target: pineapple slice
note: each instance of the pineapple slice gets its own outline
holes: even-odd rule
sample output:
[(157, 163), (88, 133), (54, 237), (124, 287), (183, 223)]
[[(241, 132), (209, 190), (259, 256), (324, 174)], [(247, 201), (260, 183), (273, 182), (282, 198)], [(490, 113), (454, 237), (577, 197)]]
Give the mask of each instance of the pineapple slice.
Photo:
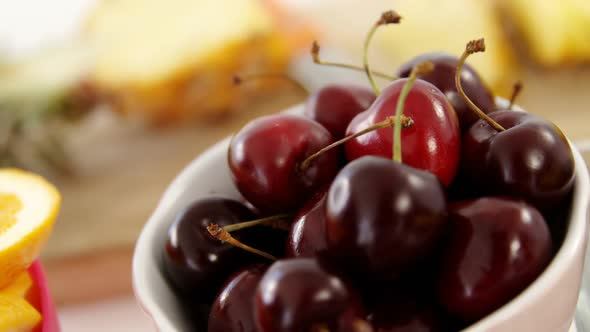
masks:
[(504, 0), (499, 3), (514, 22), (526, 43), (531, 54), (536, 61), (542, 65), (551, 66), (570, 63), (585, 62), (590, 61), (590, 0), (570, 0), (548, 1), (524, 0)]
[(91, 79), (97, 90), (111, 98), (111, 106), (125, 113), (139, 114), (158, 123), (179, 121), (196, 116), (217, 116), (229, 110), (241, 92), (232, 85), (232, 75), (237, 73), (282, 71), (286, 66), (293, 46), (282, 29), (282, 22), (275, 9), (258, 0), (172, 0), (168, 1), (148, 0), (102, 1), (87, 21), (84, 36), (93, 46), (96, 57), (95, 66)]
[(38, 325), (41, 320), (41, 314), (23, 298), (13, 294), (6, 294), (0, 293), (0, 331), (11, 332), (30, 332)]
[(171, 0), (167, 1), (149, 0), (121, 0), (119, 1), (102, 1), (87, 23), (86, 36), (95, 44), (97, 57), (95, 78), (101, 83), (111, 86), (122, 86), (136, 84), (149, 86), (180, 74), (197, 66), (204, 66), (213, 57), (231, 57), (237, 54), (223, 52), (228, 50), (228, 45), (234, 45), (242, 42), (253, 36), (269, 33), (273, 26), (272, 18), (258, 0), (235, 0), (229, 1), (207, 0)]
[(41, 320), (41, 315), (26, 299), (29, 292), (33, 286), (33, 281), (29, 273), (25, 271), (18, 276), (10, 285), (0, 290), (0, 331), (21, 332), (27, 332), (31, 331), (38, 325)]
[(26, 297), (29, 291), (33, 285), (33, 281), (29, 273), (25, 271), (20, 274), (11, 284), (0, 291), (0, 295), (3, 294), (10, 294), (18, 296), (23, 298)]

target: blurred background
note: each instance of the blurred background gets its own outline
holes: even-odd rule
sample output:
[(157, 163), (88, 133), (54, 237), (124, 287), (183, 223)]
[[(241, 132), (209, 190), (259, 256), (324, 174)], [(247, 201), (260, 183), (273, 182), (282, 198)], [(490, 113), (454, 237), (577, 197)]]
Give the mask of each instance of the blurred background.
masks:
[(423, 52), (442, 51), (460, 55), (467, 40), (486, 37), (487, 51), (468, 59), (497, 95), (508, 97), (515, 81), (521, 80), (525, 86), (517, 102), (526, 109), (554, 121), (573, 140), (582, 147), (589, 148), (590, 96), (590, 1), (586, 0), (320, 0), (0, 0), (0, 165), (21, 167), (38, 172), (54, 181), (64, 195), (62, 213), (43, 258), (56, 302), (60, 305), (71, 330), (93, 331), (87, 322), (88, 315), (102, 309), (124, 318), (111, 331), (147, 330), (138, 309), (133, 305), (131, 285), (131, 257), (136, 238), (170, 180), (206, 147), (234, 131), (255, 116), (275, 112), (305, 100), (307, 92), (279, 79), (255, 80), (236, 88), (231, 81), (233, 74), (286, 73), (302, 82), (310, 92), (330, 82), (354, 82), (368, 84), (363, 74), (313, 64), (309, 51), (312, 40), (320, 40), (322, 59), (361, 64), (362, 44), (367, 30), (384, 10), (395, 9), (404, 17), (401, 25), (379, 29), (369, 50), (372, 67), (392, 74), (400, 64)]

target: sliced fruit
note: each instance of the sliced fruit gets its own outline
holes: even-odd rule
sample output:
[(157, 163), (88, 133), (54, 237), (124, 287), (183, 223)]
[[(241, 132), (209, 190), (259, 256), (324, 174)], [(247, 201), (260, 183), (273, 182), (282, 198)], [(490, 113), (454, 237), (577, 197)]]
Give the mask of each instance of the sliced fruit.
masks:
[(31, 277), (28, 272), (23, 272), (9, 285), (7, 287), (0, 290), (0, 296), (10, 294), (25, 298), (27, 294), (33, 285), (33, 281)]
[(0, 169), (0, 226), (0, 266), (0, 289), (8, 286), (22, 273), (26, 270), (39, 255), (41, 249), (44, 245), (51, 231), (59, 209), (61, 198), (59, 193), (54, 186), (38, 175), (15, 169)]
[(26, 332), (30, 331), (40, 322), (42, 318), (39, 312), (25, 300), (17, 295), (9, 294), (2, 294), (0, 297), (0, 331), (11, 332)]

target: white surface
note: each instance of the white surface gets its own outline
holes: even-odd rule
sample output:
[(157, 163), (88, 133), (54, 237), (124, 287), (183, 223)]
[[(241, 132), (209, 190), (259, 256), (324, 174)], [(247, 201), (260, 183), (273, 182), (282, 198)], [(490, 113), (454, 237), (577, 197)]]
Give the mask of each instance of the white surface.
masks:
[(126, 298), (121, 298), (100, 302), (63, 308), (59, 312), (60, 321), (63, 332), (145, 332), (156, 331), (155, 327), (137, 304), (135, 298), (130, 297)]
[[(144, 228), (138, 240), (133, 262), (133, 279), (136, 295), (141, 303), (156, 321), (161, 331), (185, 331), (189, 330), (179, 308), (180, 304), (160, 273), (159, 264), (160, 253), (165, 241), (166, 231), (175, 214), (192, 201), (215, 193), (230, 197), (239, 198), (238, 194), (231, 181), (226, 154), (229, 138), (213, 146), (187, 166), (168, 188), (155, 211)], [(577, 167), (577, 176), (570, 225), (564, 244), (546, 271), (528, 288), (511, 302), (466, 330), (471, 332), (494, 331), (505, 331), (512, 325), (517, 326), (519, 331), (528, 331), (549, 332), (566, 331), (567, 327), (566, 322), (572, 318), (579, 289), (582, 270), (582, 258), (585, 250), (587, 226), (586, 215), (589, 197), (588, 173), (581, 156), (576, 150), (574, 155)], [(543, 321), (536, 319), (537, 309), (541, 312), (551, 311), (553, 315), (545, 315)], [(299, 106), (289, 110), (293, 112), (301, 112), (303, 107)], [(498, 104), (506, 104), (506, 100), (499, 100)], [(549, 297), (558, 294), (559, 298)]]

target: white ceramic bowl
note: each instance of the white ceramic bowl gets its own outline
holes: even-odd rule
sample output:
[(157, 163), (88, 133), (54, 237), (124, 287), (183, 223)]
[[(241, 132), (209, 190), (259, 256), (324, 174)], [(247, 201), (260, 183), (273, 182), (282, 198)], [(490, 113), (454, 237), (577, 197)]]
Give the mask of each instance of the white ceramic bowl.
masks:
[[(240, 197), (232, 183), (227, 162), (228, 137), (213, 146), (190, 163), (169, 186), (156, 209), (145, 226), (136, 245), (133, 261), (133, 286), (139, 303), (155, 324), (158, 330), (163, 332), (182, 331), (190, 331), (187, 320), (183, 316), (179, 301), (163, 277), (160, 268), (160, 259), (169, 226), (177, 213), (194, 200), (210, 196), (214, 193), (229, 197)], [(590, 187), (587, 167), (577, 150), (574, 150), (576, 169), (576, 181), (569, 223), (564, 243), (546, 270), (523, 292), (511, 301), (493, 313), (468, 328), (463, 332), (504, 332), (508, 331), (529, 332), (567, 332), (571, 325), (580, 288), (587, 237), (587, 214)], [(300, 115), (303, 109), (300, 104), (286, 111)], [(497, 101), (499, 106), (506, 106), (506, 101), (501, 99)]]

